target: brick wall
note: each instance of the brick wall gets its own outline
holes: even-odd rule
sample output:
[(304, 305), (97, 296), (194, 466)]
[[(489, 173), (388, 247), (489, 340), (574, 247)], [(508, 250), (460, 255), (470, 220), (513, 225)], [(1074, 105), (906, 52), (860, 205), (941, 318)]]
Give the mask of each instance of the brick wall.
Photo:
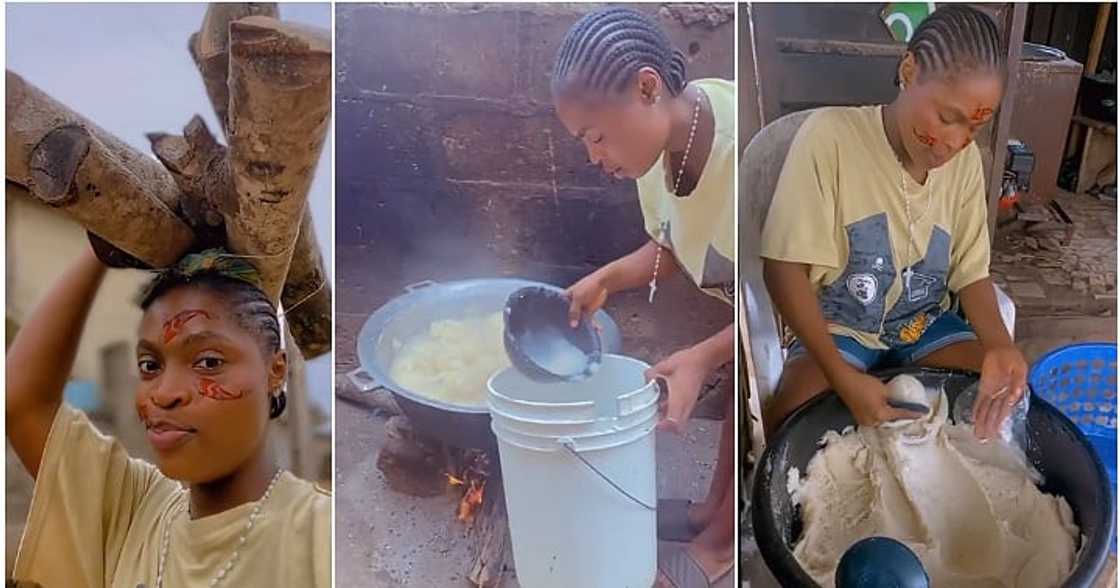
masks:
[[(585, 150), (564, 129), (552, 110), (549, 88), (553, 57), (565, 31), (579, 16), (598, 7), (591, 4), (505, 4), (339, 5), (337, 9), (336, 231), (341, 266), (351, 244), (376, 257), (379, 269), (396, 282), (510, 274), (565, 283), (635, 248), (644, 237), (633, 181), (612, 181), (587, 164)], [(734, 77), (734, 10), (732, 5), (644, 5), (635, 6), (654, 15), (689, 59), (688, 77)]]

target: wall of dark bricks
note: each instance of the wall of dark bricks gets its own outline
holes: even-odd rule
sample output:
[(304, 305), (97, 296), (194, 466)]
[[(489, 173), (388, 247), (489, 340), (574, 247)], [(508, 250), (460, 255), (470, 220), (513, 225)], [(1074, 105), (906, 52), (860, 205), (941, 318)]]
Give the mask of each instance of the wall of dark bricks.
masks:
[[(398, 264), (389, 274), (402, 281), (515, 274), (564, 284), (638, 246), (644, 237), (634, 182), (610, 180), (588, 164), (583, 147), (566, 132), (552, 110), (549, 88), (553, 58), (564, 33), (579, 16), (598, 7), (592, 4), (482, 4), (366, 5), (344, 4), (337, 6), (336, 37), (336, 232), (340, 257), (358, 249), (381, 264)], [(734, 77), (734, 5), (675, 5), (641, 4), (633, 7), (653, 14), (688, 58), (688, 77)]]

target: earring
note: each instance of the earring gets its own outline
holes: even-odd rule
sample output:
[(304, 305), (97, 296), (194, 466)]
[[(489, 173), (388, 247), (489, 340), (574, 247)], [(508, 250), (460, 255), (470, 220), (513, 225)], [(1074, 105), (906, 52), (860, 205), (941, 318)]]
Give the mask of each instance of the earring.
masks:
[(277, 419), (284, 411), (286, 407), (286, 393), (282, 388), (279, 393), (275, 395), (271, 395), (269, 401), (269, 419)]

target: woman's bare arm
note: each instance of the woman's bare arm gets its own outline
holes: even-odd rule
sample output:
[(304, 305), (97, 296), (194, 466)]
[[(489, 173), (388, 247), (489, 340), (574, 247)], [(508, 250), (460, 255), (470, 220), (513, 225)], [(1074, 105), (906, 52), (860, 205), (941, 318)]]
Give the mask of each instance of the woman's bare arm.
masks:
[(784, 319), (827, 378), (835, 386), (842, 375), (853, 370), (843, 359), (832, 338), (809, 279), (809, 269), (806, 265), (766, 259), (764, 263), (764, 280), (771, 299)]
[(20, 328), (6, 356), (6, 419), (7, 435), (17, 456), (31, 475), (36, 478), (53, 420), (63, 398), (63, 390), (72, 370), (81, 336), (88, 313), (107, 269), (88, 247), (51, 288)]
[[(581, 279), (566, 291), (570, 299), (569, 318), (573, 329), (583, 317), (593, 315), (606, 303), (608, 297), (613, 293), (643, 286), (649, 283), (656, 265), (659, 280), (671, 275), (678, 269), (671, 251), (663, 250), (654, 240), (649, 240), (635, 251), (604, 266)], [(659, 261), (656, 256), (661, 252)]]
[(809, 279), (809, 267), (803, 264), (776, 261), (767, 259), (764, 263), (764, 279), (772, 300), (817, 365), (860, 425), (871, 425), (890, 420), (918, 417), (922, 415), (887, 405), (887, 389), (881, 381), (856, 369), (845, 362), (830, 333), (822, 311)]

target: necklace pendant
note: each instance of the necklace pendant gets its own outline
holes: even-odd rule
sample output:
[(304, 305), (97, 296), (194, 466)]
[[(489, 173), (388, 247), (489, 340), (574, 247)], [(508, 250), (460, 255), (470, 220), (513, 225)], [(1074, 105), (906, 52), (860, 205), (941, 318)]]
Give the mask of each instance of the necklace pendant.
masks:
[(649, 290), (648, 303), (651, 304), (653, 303), (655, 295), (657, 288), (656, 279), (652, 279), (649, 284)]

